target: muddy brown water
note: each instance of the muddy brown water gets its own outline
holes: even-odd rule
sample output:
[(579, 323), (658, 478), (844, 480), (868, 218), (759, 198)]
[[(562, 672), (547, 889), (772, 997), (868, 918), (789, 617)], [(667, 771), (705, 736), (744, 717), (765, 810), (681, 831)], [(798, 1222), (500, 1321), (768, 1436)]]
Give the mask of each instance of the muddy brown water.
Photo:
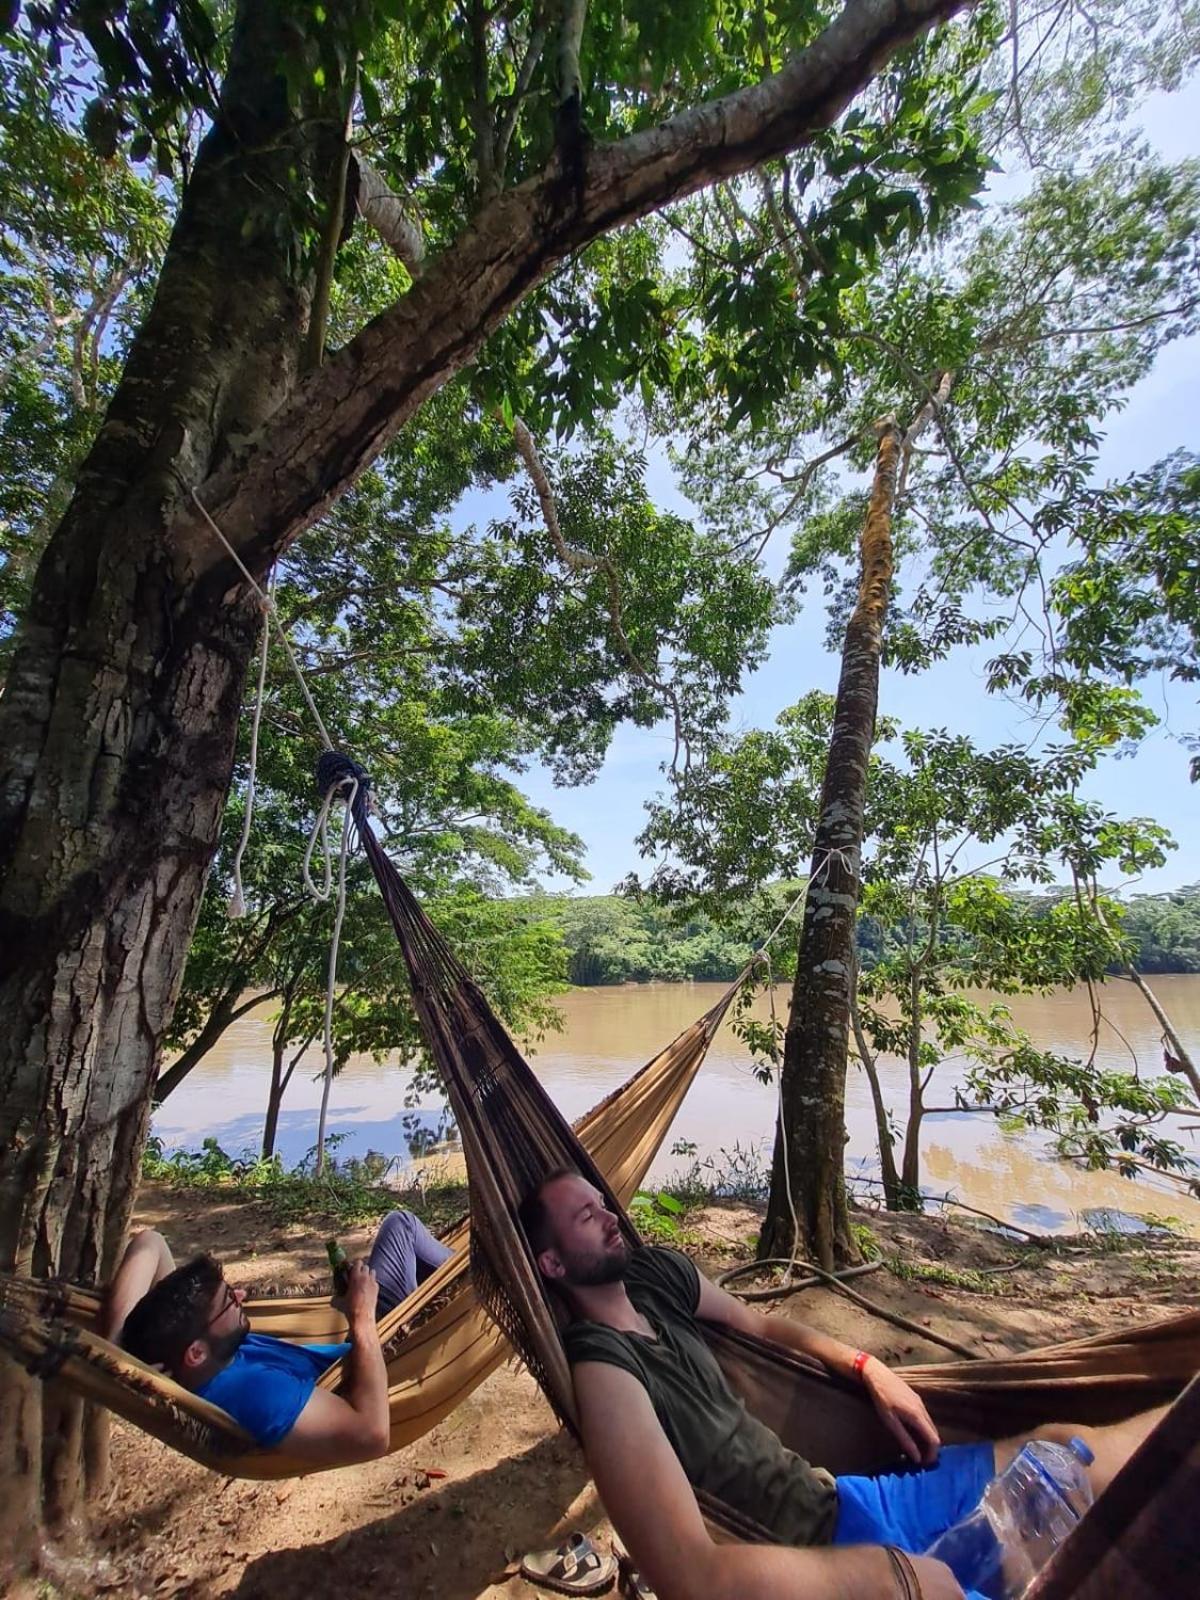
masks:
[[(947, 1195), (1037, 1231), (1069, 1231), (1098, 1216), (1120, 1226), (1128, 1215), (1171, 1216), (1200, 1237), (1200, 1204), (1168, 1184), (1081, 1171), (1053, 1158), (1043, 1137), (1003, 1132), (991, 1116), (954, 1114), (929, 1117), (923, 1136), (923, 1184), (930, 1195)], [(605, 1096), (710, 1006), (722, 992), (720, 984), (688, 983), (574, 990), (559, 998), (564, 1030), (539, 1040), (531, 1057), (535, 1070), (565, 1114), (573, 1119)], [(650, 1175), (658, 1182), (700, 1159), (719, 1172), (747, 1173), (769, 1165), (777, 1092), (753, 1078), (745, 1049), (726, 1024), (717, 1038)], [(234, 1155), (258, 1146), (270, 1063), (270, 1004), (239, 1021), (155, 1116), (154, 1130), (169, 1148), (194, 1148), (208, 1135)], [(409, 1075), (403, 1064), (354, 1057), (334, 1082), (329, 1119), (343, 1156), (379, 1151), (403, 1165), (430, 1148), (443, 1149), (444, 1117), (430, 1101), (409, 1105)], [(1161, 1072), (1162, 1049), (1158, 1026), (1140, 995), (1126, 982), (1109, 982), (1102, 990), (1104, 1021), (1095, 1058), (1101, 1067), (1129, 1068), (1136, 1059), (1144, 1076)], [(1091, 1051), (1091, 1012), (1086, 993), (1078, 991), (1009, 999), (1014, 1019), (1040, 1046), (1083, 1058)], [(281, 1111), (278, 1150), (288, 1164), (300, 1160), (315, 1142), (320, 1090), (321, 1053), (313, 1049), (297, 1069)], [(873, 1175), (874, 1126), (866, 1077), (852, 1065), (847, 1083), (848, 1171)], [(1200, 975), (1155, 978), (1153, 986), (1192, 1052), (1200, 1054)], [(951, 1105), (959, 1068), (952, 1057), (940, 1067), (927, 1096), (931, 1104)], [(906, 1095), (903, 1064), (883, 1062), (885, 1093), (898, 1113)], [(1180, 1140), (1200, 1159), (1198, 1135), (1182, 1131)], [(678, 1141), (695, 1147), (694, 1154), (672, 1153)]]

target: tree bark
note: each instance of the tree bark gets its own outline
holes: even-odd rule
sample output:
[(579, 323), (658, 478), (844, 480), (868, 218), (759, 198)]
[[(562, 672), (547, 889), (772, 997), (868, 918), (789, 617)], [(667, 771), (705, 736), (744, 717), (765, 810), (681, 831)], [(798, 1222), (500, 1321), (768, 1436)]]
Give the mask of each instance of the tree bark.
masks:
[[(203, 143), (171, 239), (155, 298), (70, 503), (42, 559), (0, 710), (0, 994), (5, 1024), (0, 1040), (0, 1269), (95, 1283), (114, 1266), (132, 1206), (161, 1040), (170, 1019), (229, 781), (245, 666), (260, 624), (259, 614), (210, 562), (195, 563), (177, 535), (177, 505), (231, 451), (232, 441), (259, 430), (295, 382), (312, 285), (297, 216), (280, 205), (297, 179), (319, 194), (330, 187), (323, 132), (343, 93), (337, 77), (293, 108), (277, 71), (292, 47), (284, 0), (261, 0), (240, 10), (217, 122)], [(27, 1558), (45, 1532), (62, 1534), (76, 1524), (105, 1457), (99, 1413), (85, 1421), (81, 1402), (35, 1382), (5, 1360), (0, 1367), (0, 1545), (7, 1561)]]
[[(900, 429), (890, 421), (882, 426), (869, 506), (860, 543), (861, 570), (858, 598), (845, 635), (828, 761), (823, 785), (784, 1054), (770, 1195), (759, 1247), (760, 1256), (788, 1256), (794, 1248), (827, 1269), (858, 1257), (850, 1227), (843, 1173), (845, 1084), (855, 961), (854, 934), (859, 896), (867, 776), (877, 708), (883, 629), (893, 572), (891, 521), (903, 440)], [(800, 1234), (796, 1238), (791, 1215), (794, 1204)]]
[[(565, 258), (620, 224), (798, 145), (835, 118), (892, 53), (966, 0), (857, 0), (775, 77), (609, 146), (590, 147), (573, 183), (556, 167), (492, 202), (398, 302), (302, 383), (296, 382), (314, 284), (302, 195), (330, 193), (342, 145), (345, 74), (296, 69), (304, 94), (290, 104), (280, 65), (297, 45), (287, 0), (244, 0), (238, 9), (219, 114), (197, 157), (153, 302), (67, 510), (43, 555), (0, 708), (0, 1136), (0, 1269), (94, 1282), (113, 1268), (128, 1221), (162, 1038), (170, 1019), (225, 800), (246, 667), (261, 622), (258, 605), (190, 499), (199, 495), (256, 576), (347, 488), (426, 398), (469, 362), (504, 317)], [(82, 1410), (4, 1364), (0, 1376), (0, 1548), (17, 1557), (76, 1515), (102, 1449), (86, 1447)], [(353, 61), (367, 12), (344, 0), (322, 26), (346, 31), (340, 59)]]

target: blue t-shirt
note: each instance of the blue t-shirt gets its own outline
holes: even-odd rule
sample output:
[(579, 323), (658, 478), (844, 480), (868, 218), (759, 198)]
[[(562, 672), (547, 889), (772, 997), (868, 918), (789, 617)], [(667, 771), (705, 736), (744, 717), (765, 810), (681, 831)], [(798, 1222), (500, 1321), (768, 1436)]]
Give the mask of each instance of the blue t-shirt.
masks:
[(349, 1343), (295, 1346), (275, 1336), (249, 1334), (229, 1363), (196, 1393), (202, 1398), (224, 1410), (264, 1447), (275, 1446), (290, 1432), (309, 1399), (321, 1374), (350, 1349)]

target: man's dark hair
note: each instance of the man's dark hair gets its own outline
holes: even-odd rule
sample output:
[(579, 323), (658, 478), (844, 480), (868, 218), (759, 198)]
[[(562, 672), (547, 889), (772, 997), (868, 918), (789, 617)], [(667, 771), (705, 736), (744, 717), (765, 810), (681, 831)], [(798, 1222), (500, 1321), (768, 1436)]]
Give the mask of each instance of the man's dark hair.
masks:
[(177, 1369), (188, 1346), (195, 1340), (206, 1336), (210, 1323), (214, 1298), (224, 1279), (222, 1266), (209, 1254), (200, 1254), (174, 1270), (155, 1285), (133, 1308), (125, 1323), (121, 1341), (125, 1349), (136, 1358), (150, 1365), (161, 1365), (173, 1373)]
[(527, 1240), (536, 1255), (553, 1246), (554, 1240), (544, 1197), (546, 1191), (551, 1184), (563, 1178), (580, 1176), (577, 1170), (568, 1166), (562, 1166), (547, 1173), (521, 1203), (518, 1212), (518, 1218)]

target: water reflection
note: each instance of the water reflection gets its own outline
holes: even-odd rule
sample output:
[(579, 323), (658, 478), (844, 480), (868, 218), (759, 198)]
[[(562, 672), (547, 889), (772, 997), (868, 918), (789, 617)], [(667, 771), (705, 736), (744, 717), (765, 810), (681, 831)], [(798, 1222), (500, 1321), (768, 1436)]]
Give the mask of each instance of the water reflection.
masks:
[[(1105, 1208), (1176, 1216), (1200, 1233), (1200, 1204), (1167, 1184), (1078, 1171), (1054, 1160), (1043, 1138), (1004, 1133), (990, 1117), (947, 1113), (929, 1117), (924, 1142), (924, 1182), (930, 1194), (946, 1194), (1032, 1229), (1076, 1228), (1086, 1212)], [(530, 1059), (564, 1114), (573, 1120), (600, 1100), (715, 1002), (721, 987), (709, 983), (573, 991), (561, 998), (565, 1029), (541, 1041)], [(155, 1118), (154, 1130), (169, 1147), (193, 1146), (210, 1134), (232, 1155), (257, 1146), (261, 1133), (270, 1058), (270, 1006), (265, 1006), (230, 1028), (221, 1044), (168, 1101)], [(726, 1025), (720, 1032), (650, 1175), (658, 1182), (687, 1163), (669, 1150), (678, 1139), (695, 1145), (697, 1156), (721, 1161), (720, 1151), (756, 1150), (764, 1164), (769, 1160), (776, 1105), (775, 1089), (758, 1083), (749, 1071), (745, 1050)], [(345, 1137), (339, 1153), (362, 1156), (370, 1149), (405, 1161), (442, 1147), (453, 1132), (435, 1103), (411, 1104), (408, 1073), (402, 1065), (353, 1057), (334, 1082), (329, 1126)], [(1153, 1018), (1132, 985), (1106, 984), (1103, 1003), (1115, 1026), (1102, 1029), (1097, 1059), (1099, 1067), (1129, 1068), (1131, 1047), (1148, 1075), (1161, 1068), (1161, 1042)], [(1085, 996), (1061, 993), (1045, 997), (1019, 997), (1010, 1002), (1015, 1019), (1041, 1046), (1086, 1055), (1092, 1021)], [(320, 1055), (313, 1050), (293, 1078), (280, 1119), (277, 1149), (289, 1165), (301, 1159), (314, 1143), (320, 1093)], [(865, 1074), (852, 1068), (847, 1079), (848, 1164), (877, 1176), (871, 1103)], [(1185, 1038), (1200, 1050), (1200, 976), (1156, 979), (1156, 988)], [(902, 1105), (906, 1070), (899, 1061), (881, 1064), (885, 1091), (895, 1106)], [(941, 1104), (949, 1103), (957, 1073), (950, 1060), (934, 1082)]]

